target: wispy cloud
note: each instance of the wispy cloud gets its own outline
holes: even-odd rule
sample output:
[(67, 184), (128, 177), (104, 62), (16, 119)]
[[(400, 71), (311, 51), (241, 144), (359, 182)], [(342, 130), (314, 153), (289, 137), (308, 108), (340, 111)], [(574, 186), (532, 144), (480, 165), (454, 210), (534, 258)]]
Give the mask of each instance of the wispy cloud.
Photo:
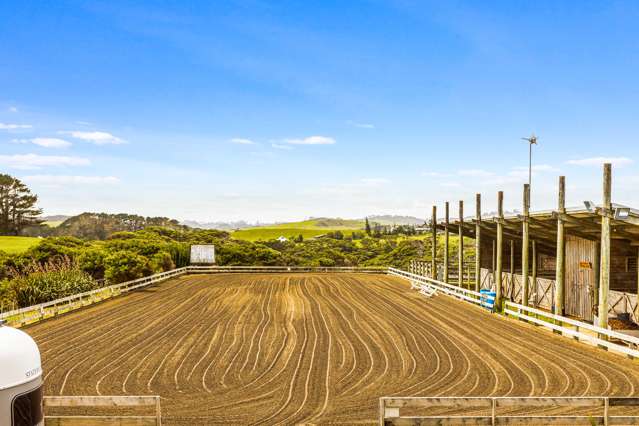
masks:
[(8, 111), (13, 113), (17, 113), (19, 111), (17, 107), (15, 106), (9, 106)]
[(385, 178), (363, 178), (359, 180), (364, 184), (370, 186), (379, 186), (387, 184), (391, 182), (389, 179)]
[(39, 169), (43, 167), (50, 166), (58, 167), (61, 166), (85, 166), (90, 164), (89, 159), (80, 157), (68, 156), (46, 156), (34, 154), (17, 154), (15, 155), (0, 155), (0, 165), (1, 165), (11, 168), (27, 170), (32, 169)]
[(253, 141), (249, 139), (243, 138), (233, 138), (228, 141), (235, 144), (246, 145), (255, 145), (257, 144)]
[(271, 144), (272, 148), (282, 150), (291, 150), (294, 148), (289, 145), (280, 144), (276, 143), (273, 143)]
[(480, 169), (463, 169), (465, 170), (460, 170), (456, 173), (461, 176), (474, 177), (488, 177), (493, 176), (496, 174), (495, 173), (488, 171)]
[(445, 173), (437, 172), (430, 171), (428, 172), (422, 172), (421, 175), (422, 176), (428, 177), (441, 178), (453, 176), (449, 173)]
[(111, 185), (120, 183), (120, 179), (113, 176), (90, 176), (56, 175), (33, 175), (22, 177), (27, 182), (32, 183), (52, 185)]
[[(554, 172), (560, 172), (560, 169), (557, 168), (550, 165), (544, 164), (538, 165), (533, 165), (531, 169), (533, 176), (539, 173)], [(520, 167), (514, 167), (508, 174), (509, 176), (520, 177), (527, 177), (529, 172), (528, 166), (522, 166)]]
[(458, 188), (462, 186), (460, 183), (456, 182), (442, 182), (444, 183), (440, 183), (441, 188), (442, 187), (449, 188)]
[(57, 133), (62, 134), (69, 135), (74, 138), (90, 142), (96, 145), (104, 145), (111, 144), (115, 145), (122, 144), (126, 143), (126, 141), (107, 132), (99, 131), (80, 131), (76, 130), (74, 131), (61, 131)]
[(284, 141), (289, 144), (300, 145), (331, 145), (336, 143), (336, 140), (330, 137), (320, 136), (311, 136), (306, 138), (298, 139), (288, 139)]
[(0, 123), (0, 130), (17, 130), (26, 129), (30, 129), (34, 126), (27, 124), (18, 124), (4, 123)]
[(368, 129), (374, 129), (375, 127), (375, 125), (369, 123), (365, 123), (357, 122), (352, 120), (348, 120), (346, 123), (351, 126), (359, 128)]
[(566, 164), (580, 166), (599, 166), (605, 163), (611, 163), (616, 166), (623, 166), (628, 165), (633, 163), (632, 159), (625, 157), (593, 157), (591, 158), (575, 159), (567, 161)]
[(72, 144), (65, 140), (57, 138), (34, 138), (32, 139), (13, 139), (12, 142), (17, 143), (25, 144), (32, 143), (32, 144), (47, 148), (66, 148), (71, 146)]

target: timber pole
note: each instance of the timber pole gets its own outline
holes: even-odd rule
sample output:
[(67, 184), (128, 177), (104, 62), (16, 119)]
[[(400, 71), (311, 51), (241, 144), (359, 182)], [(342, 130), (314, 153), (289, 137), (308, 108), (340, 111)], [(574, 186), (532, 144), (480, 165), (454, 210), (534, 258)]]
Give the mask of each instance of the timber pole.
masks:
[(431, 256), (432, 254), (431, 267), (431, 278), (437, 279), (437, 266), (436, 262), (437, 248), (437, 211), (436, 213), (437, 207), (433, 205), (432, 212), (432, 251)]
[(497, 232), (496, 248), (495, 289), (496, 294), (495, 301), (495, 310), (499, 312), (501, 310), (502, 288), (502, 278), (503, 261), (502, 257), (503, 251), (503, 191), (498, 191), (498, 209)]
[[(481, 283), (481, 194), (476, 194), (476, 216), (475, 239), (475, 291), (478, 292), (480, 291)], [(639, 264), (638, 269), (639, 271)], [(639, 283), (638, 288), (639, 290)]]
[(461, 199), (459, 202), (459, 226), (458, 233), (459, 231), (458, 254), (458, 281), (459, 287), (463, 287), (464, 281), (464, 269), (463, 271), (464, 263), (464, 251), (463, 228), (464, 219), (463, 210), (463, 202)]
[(445, 202), (445, 211), (444, 234), (444, 260), (443, 281), (448, 283), (449, 279), (448, 274), (449, 276), (449, 202)]
[(529, 275), (529, 220), (530, 194), (530, 184), (524, 184), (523, 205), (523, 217), (524, 215), (522, 234), (522, 299), (521, 304), (528, 307), (529, 293), (529, 281), (528, 283)]
[(610, 282), (610, 268), (611, 240), (610, 217), (612, 214), (611, 191), (611, 163), (604, 164), (603, 188), (603, 201), (601, 229), (601, 264), (598, 309), (598, 327), (607, 328), (608, 324), (608, 297)]
[(496, 287), (496, 241), (494, 238), (492, 241), (492, 268), (493, 282)]
[(537, 279), (537, 258), (536, 241), (532, 240), (531, 246), (532, 252), (532, 275), (531, 279), (532, 283), (532, 289), (535, 294), (535, 307), (537, 307), (539, 298), (538, 292)]
[(558, 201), (558, 209), (559, 213), (557, 221), (557, 237), (556, 260), (556, 273), (554, 303), (554, 314), (564, 316), (564, 299), (565, 277), (565, 233), (564, 222), (562, 216), (565, 212), (565, 176), (559, 176)]

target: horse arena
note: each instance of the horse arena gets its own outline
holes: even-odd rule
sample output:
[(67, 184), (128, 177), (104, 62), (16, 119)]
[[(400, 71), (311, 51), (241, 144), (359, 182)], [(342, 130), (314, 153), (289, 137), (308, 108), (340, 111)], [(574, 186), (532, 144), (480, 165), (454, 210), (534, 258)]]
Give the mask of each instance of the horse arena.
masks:
[(563, 396), (599, 395), (636, 396), (639, 392), (639, 365), (625, 358), (560, 337), (525, 323), (496, 316), (480, 308), (442, 295), (427, 299), (411, 289), (408, 281), (380, 274), (260, 273), (256, 274), (221, 274), (184, 276), (28, 327), (26, 331), (38, 342), (42, 355), (46, 395), (161, 395), (163, 425), (238, 424), (378, 424), (378, 399), (382, 396)]

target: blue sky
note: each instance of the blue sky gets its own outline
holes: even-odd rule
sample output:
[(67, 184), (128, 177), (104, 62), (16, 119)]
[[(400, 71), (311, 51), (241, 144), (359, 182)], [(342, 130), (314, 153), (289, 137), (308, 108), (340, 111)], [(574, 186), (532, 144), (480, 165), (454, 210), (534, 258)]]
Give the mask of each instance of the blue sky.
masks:
[(527, 145), (519, 139), (534, 131), (540, 139), (534, 155), (533, 209), (554, 207), (557, 175), (566, 174), (569, 204), (600, 200), (601, 161), (608, 159), (614, 163), (613, 201), (639, 206), (638, 134), (639, 2), (563, 1), (428, 2), (424, 1), (222, 2), (27, 1), (6, 3), (0, 10), (0, 171), (23, 178), (38, 194), (46, 214), (104, 211), (168, 216), (180, 219), (274, 221), (319, 216), (361, 217), (372, 214), (408, 214), (426, 217), (432, 204), (465, 199), (471, 214), (475, 192), (483, 193), (485, 209), (494, 208), (497, 190), (504, 190), (507, 208), (520, 208), (522, 184), (526, 181)]

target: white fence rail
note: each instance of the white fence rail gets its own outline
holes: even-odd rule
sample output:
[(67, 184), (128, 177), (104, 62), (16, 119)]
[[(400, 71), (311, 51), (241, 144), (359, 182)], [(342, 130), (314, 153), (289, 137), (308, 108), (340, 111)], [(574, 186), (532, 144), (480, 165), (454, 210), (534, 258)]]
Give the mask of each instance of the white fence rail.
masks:
[(27, 307), (0, 313), (0, 320), (6, 321), (9, 325), (20, 326), (34, 322), (53, 316), (80, 308), (127, 292), (172, 278), (187, 273), (187, 268), (185, 267), (117, 284), (104, 287), (90, 291), (69, 296), (44, 303)]
[(152, 396), (45, 396), (43, 401), (45, 408), (54, 407), (58, 408), (97, 407), (152, 407), (154, 411), (154, 415), (116, 415), (104, 416), (68, 415), (45, 415), (45, 426), (76, 426), (99, 425), (115, 425), (126, 426), (130, 425), (149, 426), (162, 426), (161, 417), (160, 396)]
[[(634, 407), (639, 405), (639, 398), (628, 397), (434, 397), (381, 397), (379, 404), (379, 425), (386, 425), (495, 425), (593, 425), (624, 425), (639, 424), (639, 415), (610, 415), (609, 407)], [(462, 414), (466, 410), (478, 411), (484, 414), (450, 415), (401, 415), (402, 409), (421, 410), (432, 408), (452, 410)], [(560, 409), (568, 414), (542, 414), (544, 410)], [(584, 408), (594, 412), (589, 415), (583, 413)], [(500, 408), (506, 408), (508, 413), (500, 413)], [(542, 413), (534, 412), (542, 409)], [(513, 410), (519, 414), (513, 414)]]
[(494, 297), (456, 286), (440, 281), (394, 268), (388, 268), (388, 274), (400, 277), (408, 280), (421, 286), (425, 286), (431, 289), (439, 291), (443, 293), (481, 306), (492, 308), (494, 300)]
[[(553, 330), (559, 332), (563, 335), (623, 353), (631, 357), (639, 358), (639, 338), (621, 333), (616, 331), (603, 328), (569, 318), (557, 315), (538, 309), (521, 305), (513, 302), (505, 302), (505, 313), (515, 317)], [(591, 332), (586, 334), (584, 330)], [(572, 326), (572, 328), (566, 326)]]
[(294, 266), (187, 266), (188, 273), (249, 273), (253, 272), (264, 273), (310, 272), (335, 273), (345, 272), (348, 273), (379, 273), (384, 274), (388, 271), (386, 267), (338, 267)]

